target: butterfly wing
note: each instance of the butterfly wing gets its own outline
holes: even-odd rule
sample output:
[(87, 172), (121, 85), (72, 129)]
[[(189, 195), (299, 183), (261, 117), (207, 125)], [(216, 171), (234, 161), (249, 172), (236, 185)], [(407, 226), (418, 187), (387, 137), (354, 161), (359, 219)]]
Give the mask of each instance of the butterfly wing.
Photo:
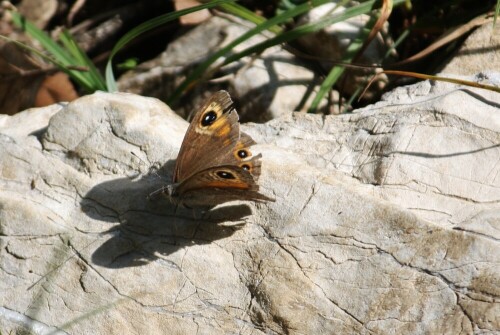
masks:
[[(256, 183), (250, 171), (238, 166), (230, 165), (224, 165), (222, 166), (212, 167), (198, 172), (186, 180), (176, 185), (170, 197), (178, 197), (182, 203), (190, 206), (214, 205), (233, 200), (248, 200), (261, 202), (266, 201), (276, 201), (258, 192), (260, 187)], [(256, 164), (253, 169), (260, 169), (260, 165)]]
[(225, 161), (228, 155), (240, 139), (239, 122), (239, 118), (229, 94), (225, 91), (219, 91), (212, 96), (194, 116), (192, 121), (184, 137), (175, 167), (173, 181), (176, 183), (181, 182), (197, 172), (209, 167), (226, 164), (231, 164), (232, 161)]
[(219, 91), (212, 96), (195, 115), (187, 131), (181, 146), (174, 171), (173, 184), (168, 186), (168, 193), (175, 202), (181, 202), (190, 206), (213, 205), (233, 200), (274, 201), (274, 200), (259, 193), (259, 187), (256, 183), (260, 175), (261, 168), (260, 155), (253, 156), (249, 148), (256, 142), (248, 135), (239, 131), (239, 118), (229, 94), (224, 91)]

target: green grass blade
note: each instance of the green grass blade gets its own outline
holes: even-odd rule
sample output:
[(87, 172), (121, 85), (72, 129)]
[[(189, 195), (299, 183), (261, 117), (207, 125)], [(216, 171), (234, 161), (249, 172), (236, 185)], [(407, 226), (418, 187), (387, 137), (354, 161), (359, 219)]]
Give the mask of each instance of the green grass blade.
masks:
[[(240, 59), (247, 56), (261, 52), (266, 49), (279, 44), (291, 41), (303, 36), (317, 31), (335, 23), (341, 22), (356, 16), (369, 13), (373, 8), (377, 1), (371, 0), (349, 8), (337, 15), (331, 16), (327, 16), (317, 21), (296, 27), (296, 28), (248, 48), (240, 52), (230, 56), (224, 61), (224, 65)], [(317, 109), (320, 101), (332, 86), (336, 82), (343, 72), (343, 68), (337, 66), (333, 68), (321, 86), (319, 91), (312, 104), (309, 111)], [(342, 60), (343, 62), (350, 61), (354, 55), (349, 50)], [(406, 0), (394, 0), (394, 6), (403, 4)], [(358, 50), (357, 45), (352, 45), (353, 50)]]
[(391, 56), (392, 53), (396, 51), (397, 47), (401, 45), (410, 35), (410, 29), (406, 28), (394, 42), (387, 51), (385, 55), (384, 54), (384, 59), (386, 59)]
[(89, 84), (88, 91), (92, 92), (96, 90), (106, 90), (106, 85), (104, 79), (99, 71), (88, 57), (84, 51), (80, 48), (74, 39), (71, 35), (68, 30), (64, 29), (60, 37), (60, 39), (63, 44), (77, 62), (77, 65), (87, 67), (90, 71), (83, 73), (79, 73), (75, 71), (72, 71), (73, 75), (81, 74), (87, 80)]
[[(330, 0), (314, 0), (295, 7), (266, 21), (245, 33), (211, 56), (204, 62), (194, 69), (178, 87), (167, 101), (168, 105), (173, 105), (179, 98), (183, 91), (199, 78), (201, 78), (208, 68), (219, 58), (227, 54), (236, 46), (252, 37), (265, 31), (272, 27), (284, 22), (311, 9), (311, 2), (315, 6), (330, 2)], [(230, 63), (226, 58), (225, 64)]]
[[(69, 70), (69, 75), (77, 81), (79, 85), (83, 87), (86, 92), (92, 92), (92, 82), (89, 76), (88, 72), (83, 72), (73, 71)], [(74, 41), (67, 39), (67, 36), (63, 36), (61, 33), (60, 40), (63, 45), (68, 51), (72, 56), (74, 60), (71, 65), (86, 67), (88, 65), (83, 62), (78, 57), (72, 49), (74, 49), (76, 44), (77, 43), (73, 44)]]
[[(340, 66), (334, 66), (330, 71), (328, 75), (322, 83), (308, 110), (308, 113), (312, 113), (316, 112), (319, 105), (322, 100), (335, 84), (344, 72), (346, 67)], [(347, 63), (351, 61), (363, 44), (361, 40), (351, 43), (341, 61)]]
[(54, 41), (46, 33), (39, 29), (16, 12), (10, 12), (12, 15), (12, 19), (14, 24), (30, 35), (35, 39), (41, 43), (44, 48), (58, 60), (60, 64), (65, 65), (72, 65), (74, 60), (68, 52), (61, 47)]
[[(42, 57), (46, 60), (54, 64), (67, 74), (80, 86), (86, 91), (91, 92), (97, 89), (105, 89), (104, 85), (96, 85), (97, 82), (92, 80), (92, 76), (96, 75), (95, 73), (91, 74), (85, 72), (68, 69), (69, 67), (78, 65), (86, 67), (97, 72), (91, 61), (86, 56), (71, 38), (61, 33), (61, 42), (65, 45), (66, 49), (57, 44), (50, 36), (25, 19), (18, 12), (11, 12), (13, 21), (20, 28), (42, 44), (43, 48), (53, 57), (48, 57), (39, 52), (35, 52), (33, 48), (27, 47), (21, 44), (22, 47), (31, 51)], [(85, 59), (88, 61), (81, 61)]]
[(117, 87), (112, 68), (112, 61), (117, 52), (121, 50), (128, 43), (140, 35), (150, 30), (180, 17), (181, 16), (204, 9), (212, 8), (219, 5), (233, 2), (236, 0), (213, 0), (208, 3), (162, 15), (147, 21), (134, 28), (125, 34), (116, 44), (112, 50), (107, 64), (106, 66), (105, 75), (107, 87), (109, 91), (117, 91)]
[[(346, 67), (342, 66), (334, 66), (330, 71), (328, 75), (325, 79), (320, 86), (319, 90), (312, 102), (308, 110), (309, 113), (316, 112), (319, 105), (321, 101), (336, 83), (344, 72)], [(356, 56), (357, 58), (358, 53), (363, 47), (365, 43), (366, 39), (369, 35), (371, 30), (377, 20), (375, 16), (372, 15), (370, 20), (360, 32), (358, 36), (351, 42), (342, 58), (342, 63), (350, 63)]]
[[(254, 12), (242, 6), (235, 3), (231, 3), (229, 4), (225, 4), (219, 5), (222, 9), (231, 14), (253, 23), (257, 25), (264, 23), (267, 19), (254, 13)], [(284, 31), (280, 26), (276, 25), (275, 26), (269, 27), (268, 30), (276, 34), (282, 33)]]
[[(317, 31), (335, 23), (341, 22), (353, 17), (370, 12), (370, 11), (376, 2), (375, 0), (371, 0), (355, 6), (348, 8), (343, 12), (341, 14), (329, 17), (325, 17), (320, 20), (307, 24), (299, 26), (287, 32), (248, 48), (227, 58), (223, 64), (227, 64), (249, 55), (261, 52), (270, 47), (296, 39), (300, 37)], [(401, 4), (406, 0), (395, 0), (393, 4)]]
[(38, 50), (34, 48), (15, 40), (2, 35), (0, 35), (0, 39), (13, 43), (17, 45), (21, 48), (27, 50), (50, 63), (51, 63), (62, 69), (65, 68), (63, 64), (57, 60), (50, 57)]
[[(311, 105), (308, 110), (308, 113), (312, 113), (317, 111), (318, 107), (322, 100), (335, 84), (339, 79), (345, 71), (345, 67), (341, 66), (334, 66), (320, 86), (318, 92), (311, 103)], [(358, 38), (350, 44), (341, 60), (344, 64), (345, 63), (351, 62), (363, 44), (362, 38)], [(365, 31), (365, 37), (370, 32)]]
[(498, 16), (500, 15), (500, 0), (497, 0), (495, 11), (494, 19), (493, 24), (493, 30), (495, 29)]

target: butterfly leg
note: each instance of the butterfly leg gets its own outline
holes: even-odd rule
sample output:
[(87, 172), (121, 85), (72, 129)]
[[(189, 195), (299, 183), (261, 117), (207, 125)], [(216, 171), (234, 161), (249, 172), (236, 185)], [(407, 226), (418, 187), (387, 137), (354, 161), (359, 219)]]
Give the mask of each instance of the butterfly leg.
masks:
[(175, 203), (174, 215), (177, 216), (179, 207), (180, 207), (179, 203)]
[(166, 187), (162, 186), (161, 188), (156, 190), (152, 192), (147, 196), (148, 200), (153, 200), (159, 196), (160, 194), (164, 194), (166, 190)]

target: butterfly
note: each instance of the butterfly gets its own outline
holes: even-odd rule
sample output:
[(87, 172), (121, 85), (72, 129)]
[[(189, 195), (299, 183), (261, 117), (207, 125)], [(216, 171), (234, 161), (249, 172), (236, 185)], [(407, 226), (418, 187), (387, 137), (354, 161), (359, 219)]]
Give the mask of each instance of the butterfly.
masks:
[(174, 170), (172, 183), (163, 187), (160, 191), (167, 194), (172, 202), (187, 207), (211, 207), (231, 200), (247, 200), (260, 202), (276, 200), (259, 193), (258, 182), (261, 171), (261, 154), (254, 156), (248, 148), (256, 143), (250, 136), (240, 131), (239, 126), (239, 117), (228, 92), (220, 91), (210, 97), (194, 116), (183, 139)]

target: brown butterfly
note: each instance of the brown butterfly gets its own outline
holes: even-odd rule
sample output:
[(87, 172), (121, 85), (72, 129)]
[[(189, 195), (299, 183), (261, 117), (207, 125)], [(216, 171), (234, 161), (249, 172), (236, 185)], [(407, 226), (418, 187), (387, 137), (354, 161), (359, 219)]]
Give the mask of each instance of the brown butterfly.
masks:
[(177, 159), (173, 176), (173, 183), (160, 190), (168, 195), (173, 203), (181, 204), (187, 207), (210, 207), (225, 202), (235, 200), (248, 200), (260, 202), (275, 200), (260, 193), (257, 182), (261, 172), (261, 154), (253, 156), (249, 148), (256, 142), (248, 135), (239, 131), (239, 118), (229, 94), (225, 91), (219, 91), (212, 96), (194, 116), (186, 133)]

